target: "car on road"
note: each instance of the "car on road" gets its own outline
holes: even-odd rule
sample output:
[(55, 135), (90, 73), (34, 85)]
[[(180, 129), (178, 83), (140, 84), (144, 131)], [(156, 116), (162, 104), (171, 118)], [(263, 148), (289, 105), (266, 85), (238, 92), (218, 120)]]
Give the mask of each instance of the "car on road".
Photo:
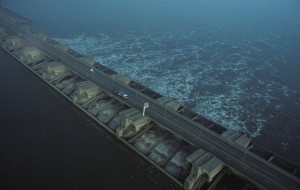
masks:
[(114, 93), (123, 98), (126, 99), (128, 98), (128, 95), (122, 91), (118, 90), (116, 90), (115, 88)]

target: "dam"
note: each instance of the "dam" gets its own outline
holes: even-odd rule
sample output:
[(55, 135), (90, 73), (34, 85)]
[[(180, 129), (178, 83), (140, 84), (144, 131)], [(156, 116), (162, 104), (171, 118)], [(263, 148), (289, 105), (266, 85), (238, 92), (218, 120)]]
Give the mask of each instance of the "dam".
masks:
[[(214, 189), (223, 178), (230, 173), (247, 179), (247, 183), (259, 189), (299, 189), (299, 173), (298, 166), (257, 145), (252, 143), (250, 138), (240, 132), (227, 129), (185, 108), (177, 101), (170, 97), (165, 97), (132, 80), (129, 75), (118, 73), (98, 63), (92, 58), (85, 57), (67, 47), (58, 43), (47, 37), (48, 35), (32, 32), (29, 21), (7, 10), (1, 9), (1, 24), (0, 35), (1, 47), (68, 100), (84, 113), (95, 120), (99, 125), (117, 138), (158, 169), (184, 189)], [(123, 98), (125, 93), (129, 98)]]

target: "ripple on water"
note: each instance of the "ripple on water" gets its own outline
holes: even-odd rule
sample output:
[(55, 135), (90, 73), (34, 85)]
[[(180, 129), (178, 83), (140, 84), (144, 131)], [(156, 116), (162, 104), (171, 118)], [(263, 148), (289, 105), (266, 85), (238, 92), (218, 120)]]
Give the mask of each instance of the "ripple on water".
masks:
[[(67, 44), (75, 50), (83, 54), (95, 57), (97, 61), (121, 73), (129, 73), (133, 79), (164, 95), (177, 98), (182, 104), (190, 106), (193, 110), (226, 127), (247, 132), (253, 136), (259, 135), (261, 130), (275, 116), (269, 113), (280, 109), (289, 112), (286, 104), (299, 103), (298, 92), (291, 89), (278, 77), (277, 69), (273, 67), (261, 53), (261, 48), (270, 48), (263, 45), (264, 38), (260, 36), (259, 43), (248, 41), (237, 42), (228, 40), (218, 41), (197, 41), (194, 33), (182, 35), (167, 31), (150, 33), (146, 31), (137, 34), (133, 31), (119, 35), (110, 36), (106, 34), (99, 34), (98, 36), (76, 35), (65, 37), (54, 37), (58, 42)], [(256, 54), (261, 56), (255, 57)]]

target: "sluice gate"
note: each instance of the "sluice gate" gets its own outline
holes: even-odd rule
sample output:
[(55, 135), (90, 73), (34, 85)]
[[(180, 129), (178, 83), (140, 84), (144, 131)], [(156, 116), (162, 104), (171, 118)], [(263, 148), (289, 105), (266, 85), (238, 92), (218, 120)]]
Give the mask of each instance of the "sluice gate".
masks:
[(300, 173), (297, 165), (293, 164), (261, 147), (252, 143), (250, 138), (240, 132), (227, 129), (212, 121), (189, 110), (181, 105), (177, 100), (170, 97), (165, 97), (131, 79), (129, 75), (118, 73), (98, 63), (92, 58), (87, 58), (64, 45), (59, 44), (46, 35), (33, 32), (27, 20), (5, 9), (1, 9), (0, 16), (0, 46), (42, 79), (59, 92), (76, 106), (99, 123), (99, 127), (103, 127), (113, 134), (123, 142), (185, 189), (214, 189), (223, 178), (230, 173), (245, 179), (245, 188), (252, 189), (299, 189), (299, 181)]

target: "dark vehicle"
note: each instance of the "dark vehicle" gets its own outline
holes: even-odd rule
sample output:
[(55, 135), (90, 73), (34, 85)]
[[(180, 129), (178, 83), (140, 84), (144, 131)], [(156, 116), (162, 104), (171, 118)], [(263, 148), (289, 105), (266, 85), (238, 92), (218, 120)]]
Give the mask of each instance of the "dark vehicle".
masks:
[(128, 95), (127, 94), (123, 92), (118, 90), (114, 90), (114, 93), (117, 94), (117, 95), (123, 97), (121, 98), (127, 99), (128, 97)]

